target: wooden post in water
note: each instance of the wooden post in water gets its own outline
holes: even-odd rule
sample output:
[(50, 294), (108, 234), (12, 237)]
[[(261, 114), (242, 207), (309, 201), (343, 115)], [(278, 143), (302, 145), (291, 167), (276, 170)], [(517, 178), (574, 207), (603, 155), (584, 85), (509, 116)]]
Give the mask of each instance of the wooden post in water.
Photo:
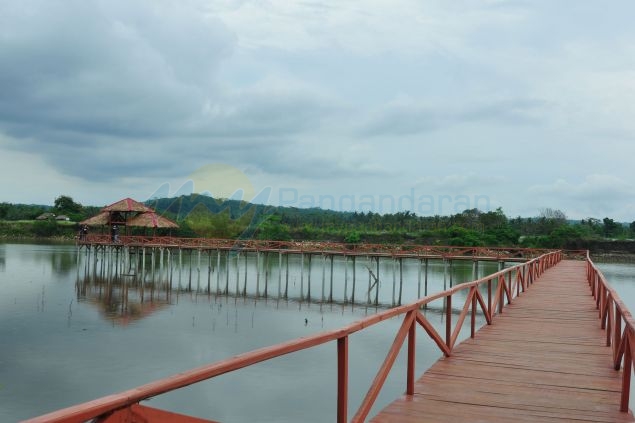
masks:
[(356, 278), (356, 257), (354, 254), (352, 257), (353, 266), (352, 270), (353, 270), (352, 290), (351, 295), (351, 303), (355, 304), (355, 298)]
[(191, 292), (192, 290), (192, 271), (193, 273), (192, 264), (192, 250), (190, 250), (189, 253), (189, 267), (188, 286), (188, 291)]
[(448, 264), (446, 259), (444, 256), (443, 260), (444, 270), (444, 285), (443, 290), (445, 291), (447, 288), (448, 270)]
[(217, 260), (215, 272), (216, 272), (216, 294), (220, 294), (220, 272), (221, 256), (221, 252), (219, 248), (217, 251)]
[(309, 253), (308, 258), (308, 263), (307, 284), (307, 300), (310, 301), (311, 299), (311, 273), (312, 259), (312, 255), (313, 254)]
[(333, 285), (334, 259), (334, 255), (330, 255), (330, 281), (329, 298), (329, 302), (332, 303), (333, 301)]
[(95, 246), (94, 252), (93, 257), (94, 255), (93, 262), (94, 260), (93, 269), (93, 277), (96, 276), (97, 270), (98, 258), (98, 254), (99, 250), (97, 246)]
[(393, 256), (392, 261), (392, 301), (391, 306), (395, 306), (396, 282), (396, 260)]
[(118, 277), (119, 275), (119, 248), (117, 247), (115, 247), (115, 277)]
[(401, 305), (402, 301), (402, 297), (403, 279), (403, 259), (401, 256), (399, 259), (399, 276), (400, 274), (399, 281), (399, 288), (398, 301), (398, 305)]
[(168, 282), (169, 280), (169, 290), (171, 294), (172, 288), (173, 268), (173, 255), (170, 248), (168, 248), (167, 251), (167, 256), (169, 271)]
[(200, 290), (201, 276), (201, 249), (198, 249), (197, 256), (197, 292), (201, 291)]
[(376, 280), (375, 301), (375, 305), (378, 305), (379, 301), (379, 297), (380, 277), (380, 257), (376, 257)]
[(449, 275), (450, 289), (453, 285), (453, 260), (451, 259), (449, 259)]
[(472, 279), (473, 281), (478, 279), (478, 259), (474, 259), (476, 260), (473, 260), (472, 273)]
[(347, 303), (348, 299), (347, 298), (348, 278), (348, 257), (346, 254), (344, 257), (344, 267), (345, 271), (344, 286), (344, 303)]
[(238, 296), (240, 288), (239, 287), (239, 281), (240, 277), (239, 273), (240, 263), (240, 258), (241, 254), (240, 251), (238, 251), (236, 257), (236, 280), (235, 295)]
[(278, 258), (279, 256), (278, 263), (278, 299), (282, 298), (281, 297), (282, 291), (281, 283), (282, 285), (282, 255), (281, 251), (278, 251)]
[(417, 278), (418, 283), (417, 296), (418, 299), (421, 298), (421, 289), (422, 277), (422, 273), (423, 261), (420, 259), (419, 258), (418, 265), (418, 280)]
[[(76, 278), (79, 283), (80, 275), (80, 265), (81, 249), (81, 245), (78, 244), (77, 246), (77, 250), (76, 257), (77, 255), (76, 265), (76, 269), (77, 271)], [(86, 253), (88, 253), (88, 248), (87, 246)]]
[(228, 249), (227, 253), (226, 264), (226, 276), (225, 290), (225, 295), (228, 295), (229, 293), (229, 286), (230, 266), (230, 252)]
[(244, 278), (243, 291), (242, 295), (245, 296), (246, 296), (247, 287), (248, 275), (248, 254), (249, 253), (245, 252), (244, 269)]
[(260, 251), (256, 251), (257, 260), (256, 261), (256, 297), (259, 297), (260, 294), (259, 290), (260, 278)]
[(160, 248), (160, 252), (159, 269), (160, 267), (159, 274), (159, 278), (162, 282), (163, 280), (164, 262), (164, 250), (161, 246)]
[(286, 299), (288, 298), (288, 294), (289, 276), (289, 253), (287, 253), (286, 256), (286, 261), (285, 259), (286, 264), (285, 279), (285, 283), (284, 298)]
[(211, 283), (212, 263), (212, 259), (211, 250), (208, 250), (208, 272), (207, 289), (208, 295), (211, 295)]
[(322, 304), (325, 300), (325, 274), (326, 256), (324, 255), (322, 255), (322, 281), (321, 300)]
[(367, 300), (367, 304), (372, 304), (371, 299), (372, 279), (372, 269), (371, 271), (372, 258), (369, 256), (367, 256), (368, 264), (367, 266), (368, 270), (368, 279)]
[(142, 247), (142, 264), (141, 281), (141, 285), (143, 286), (145, 282), (145, 273), (146, 265), (145, 267), (146, 260), (145, 258), (146, 254), (145, 247)]
[[(428, 294), (428, 275), (429, 259), (427, 258), (425, 259), (424, 260), (424, 296), (427, 296)], [(427, 304), (426, 303), (425, 308), (427, 308)]]
[(300, 265), (301, 274), (300, 297), (301, 302), (304, 298), (304, 254), (302, 251), (301, 255), (300, 260), (301, 258)]
[(142, 250), (142, 273), (141, 271), (142, 276), (139, 284), (140, 294), (140, 299), (142, 303), (144, 299), (145, 274), (145, 247), (143, 247)]
[(179, 261), (178, 268), (179, 266), (178, 279), (178, 287), (179, 291), (181, 290), (182, 280), (182, 251), (183, 251), (180, 247), (179, 249)]
[(268, 288), (269, 272), (269, 268), (268, 264), (269, 260), (269, 253), (265, 251), (264, 256), (264, 274), (265, 278), (264, 297), (268, 297)]
[(151, 281), (153, 285), (154, 283), (156, 278), (155, 273), (156, 260), (155, 253), (156, 248), (154, 247), (152, 247), (151, 252)]

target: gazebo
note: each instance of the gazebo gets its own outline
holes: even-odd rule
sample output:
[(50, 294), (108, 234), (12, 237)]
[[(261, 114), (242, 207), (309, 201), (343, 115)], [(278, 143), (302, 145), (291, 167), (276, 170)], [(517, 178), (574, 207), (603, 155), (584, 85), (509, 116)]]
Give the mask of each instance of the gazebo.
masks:
[(159, 215), (152, 209), (139, 202), (129, 198), (125, 198), (102, 208), (100, 213), (79, 223), (80, 225), (109, 227), (116, 226), (154, 228), (179, 228), (178, 224), (164, 217)]

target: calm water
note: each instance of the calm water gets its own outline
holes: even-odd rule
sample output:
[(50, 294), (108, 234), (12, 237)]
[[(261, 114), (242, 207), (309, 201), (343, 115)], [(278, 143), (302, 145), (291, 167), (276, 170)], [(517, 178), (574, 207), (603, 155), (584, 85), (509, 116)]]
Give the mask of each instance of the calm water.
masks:
[[(74, 245), (0, 244), (0, 415), (0, 421), (15, 421), (119, 391), (264, 346), (342, 326), (378, 311), (375, 307), (310, 303), (297, 300), (238, 298), (207, 294), (207, 268), (200, 279), (194, 262), (191, 292), (186, 289), (189, 284), (189, 262), (185, 263), (180, 280), (173, 271), (173, 289), (144, 290), (143, 304), (138, 286), (129, 286), (125, 298), (123, 286), (117, 285), (110, 290), (91, 273), (85, 274), (85, 256), (78, 257)], [(330, 422), (335, 420), (336, 390), (336, 344), (326, 345), (266, 362), (152, 399), (149, 404), (156, 407), (229, 422), (257, 421), (270, 422)], [(357, 408), (383, 360), (401, 321), (393, 319), (350, 337), (349, 399), (351, 415)], [(628, 265), (602, 265), (603, 271), (635, 311), (635, 267)], [(375, 412), (404, 392), (405, 385), (405, 362), (401, 354), (375, 406)], [(421, 373), (441, 356), (436, 347), (420, 330), (417, 343), (417, 374)], [(298, 257), (290, 261), (289, 296), (298, 299), (301, 285), (308, 290), (308, 270), (301, 271)], [(404, 261), (403, 302), (416, 298), (418, 273), (417, 261)], [(381, 303), (391, 303), (393, 273), (398, 275), (392, 261), (381, 263)], [(315, 256), (311, 268), (311, 298), (321, 297), (323, 265)], [(333, 298), (344, 299), (343, 287), (346, 270), (345, 262), (335, 259)], [(431, 262), (429, 269), (429, 291), (435, 292), (443, 288), (444, 272), (441, 264)], [(369, 273), (362, 263), (358, 263), (356, 297), (365, 299)], [(278, 295), (277, 259), (260, 265), (269, 272), (270, 294)], [(452, 275), (454, 282), (469, 280), (472, 275), (471, 263), (455, 264)], [(255, 287), (256, 257), (247, 257), (248, 286)], [(214, 268), (209, 279), (214, 293), (217, 273), (227, 277), (225, 260), (220, 268)], [(440, 329), (443, 322), (439, 310), (428, 310), (427, 318)], [(244, 280), (244, 269), (237, 276), (230, 262), (230, 288)], [(496, 264), (481, 264), (479, 274), (496, 271)], [(330, 268), (326, 266), (327, 293)], [(453, 302), (458, 308), (462, 305), (458, 298)], [(352, 288), (349, 280), (348, 299)]]
[[(377, 311), (376, 307), (332, 305), (277, 299), (232, 298), (207, 293), (207, 269), (199, 279), (196, 263), (184, 262), (182, 271), (173, 270), (173, 290), (145, 288), (142, 304), (138, 287), (130, 286), (127, 291), (127, 312), (123, 313), (123, 288), (119, 285), (109, 290), (91, 271), (86, 275), (85, 256), (78, 257), (76, 247), (71, 245), (0, 244), (0, 340), (0, 421), (15, 421), (126, 389), (205, 364), (268, 345), (342, 326)], [(335, 420), (336, 390), (336, 347), (333, 343), (273, 360), (152, 399), (151, 406), (230, 422), (257, 421), (283, 422), (287, 421), (328, 422)], [(349, 401), (351, 414), (356, 410), (390, 346), (401, 321), (393, 319), (350, 337)], [(393, 400), (405, 390), (405, 364), (403, 354), (396, 364), (376, 404), (375, 411)], [(290, 261), (289, 296), (299, 298), (301, 279), (306, 291), (309, 282), (308, 267), (302, 273), (297, 256)], [(420, 374), (441, 355), (432, 342), (419, 335), (417, 365)], [(416, 298), (418, 270), (416, 261), (404, 261), (403, 301)], [(391, 303), (394, 263), (381, 263), (381, 302)], [(312, 299), (321, 296), (324, 265), (314, 256), (311, 268)], [(342, 299), (346, 268), (342, 260), (334, 260), (334, 299)], [(442, 264), (431, 262), (429, 270), (429, 292), (442, 290), (444, 278)], [(369, 273), (361, 260), (357, 265), (357, 297), (365, 301)], [(455, 264), (452, 274), (455, 283), (471, 279), (471, 264)], [(277, 295), (277, 260), (260, 266), (269, 269), (270, 291)], [(249, 289), (254, 288), (256, 257), (247, 257)], [(437, 310), (428, 310), (428, 318), (441, 328), (442, 314)], [(244, 279), (244, 273), (236, 275), (230, 261), (230, 288)], [(213, 268), (210, 280), (215, 293), (216, 271), (226, 277), (225, 258), (220, 269)], [(481, 264), (479, 273), (495, 271), (496, 264)], [(352, 285), (349, 281), (347, 297), (352, 295)], [(191, 279), (193, 291), (186, 291)], [(187, 272), (194, 268), (192, 280)]]

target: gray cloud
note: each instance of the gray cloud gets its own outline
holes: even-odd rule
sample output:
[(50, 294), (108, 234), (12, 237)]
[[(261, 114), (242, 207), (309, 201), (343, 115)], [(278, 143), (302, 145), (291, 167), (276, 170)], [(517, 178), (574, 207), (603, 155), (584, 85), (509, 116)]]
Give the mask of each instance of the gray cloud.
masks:
[[(613, 8), (590, 4), (574, 11), (556, 2), (459, 2), (404, 0), (376, 0), (361, 5), (337, 1), (301, 2), (234, 0), (88, 0), (25, 0), (0, 2), (0, 179), (9, 182), (5, 201), (47, 202), (63, 188), (84, 201), (100, 202), (151, 190), (165, 183), (177, 184), (201, 165), (221, 162), (257, 176), (259, 186), (297, 186), (309, 194), (362, 192), (376, 195), (409, 192), (410, 187), (453, 196), (465, 193), (485, 194), (512, 213), (547, 207), (593, 215), (592, 204), (602, 205), (600, 213), (633, 220), (632, 191), (611, 183), (581, 185), (591, 173), (614, 175), (622, 181), (634, 180), (632, 167), (633, 33), (625, 1)], [(565, 177), (569, 185), (552, 184)]]
[(393, 135), (397, 136), (412, 135), (434, 131), (463, 123), (478, 122), (494, 122), (504, 125), (523, 125), (541, 122), (549, 107), (548, 102), (532, 99), (484, 100), (478, 103), (451, 107), (441, 104), (435, 107), (419, 104), (409, 99), (405, 101), (398, 101), (387, 105), (381, 110), (372, 114), (362, 126), (359, 131), (362, 136), (376, 136)]
[(191, 160), (189, 168), (198, 162), (250, 158), (264, 167), (293, 141), (291, 136), (319, 125), (320, 120), (331, 112), (331, 102), (301, 86), (265, 80), (239, 91), (219, 85), (216, 76), (219, 68), (234, 49), (235, 37), (220, 20), (206, 17), (195, 7), (181, 7), (164, 2), (65, 2), (27, 1), (18, 6), (7, 4), (0, 6), (4, 33), (11, 36), (0, 37), (0, 59), (4, 65), (0, 72), (0, 130), (14, 139), (12, 149), (35, 152), (64, 173), (92, 180), (109, 180), (119, 175), (170, 176), (178, 173), (183, 160)]
[(536, 198), (542, 198), (546, 204), (563, 204), (563, 208), (573, 217), (582, 218), (592, 216), (598, 216), (611, 214), (615, 215), (615, 210), (620, 210), (620, 218), (628, 218), (628, 209), (632, 209), (635, 205), (632, 201), (635, 191), (635, 187), (619, 177), (609, 174), (591, 174), (578, 183), (573, 183), (563, 179), (559, 179), (549, 184), (534, 185), (529, 188), (529, 192)]

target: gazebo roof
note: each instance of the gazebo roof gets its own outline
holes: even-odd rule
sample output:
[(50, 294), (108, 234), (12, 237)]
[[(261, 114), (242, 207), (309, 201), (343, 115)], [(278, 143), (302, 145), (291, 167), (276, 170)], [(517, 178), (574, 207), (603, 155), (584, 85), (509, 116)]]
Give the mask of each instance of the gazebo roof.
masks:
[(80, 225), (95, 226), (100, 226), (109, 224), (110, 220), (110, 213), (106, 211), (102, 211), (102, 212), (92, 217), (87, 219), (80, 222), (79, 221)]
[(130, 198), (125, 198), (103, 208), (101, 212), (138, 212), (142, 213), (147, 212), (153, 212), (153, 210), (142, 203), (136, 201)]
[(145, 212), (133, 217), (127, 221), (127, 226), (149, 227), (154, 228), (179, 228), (178, 224), (168, 219), (153, 212)]

